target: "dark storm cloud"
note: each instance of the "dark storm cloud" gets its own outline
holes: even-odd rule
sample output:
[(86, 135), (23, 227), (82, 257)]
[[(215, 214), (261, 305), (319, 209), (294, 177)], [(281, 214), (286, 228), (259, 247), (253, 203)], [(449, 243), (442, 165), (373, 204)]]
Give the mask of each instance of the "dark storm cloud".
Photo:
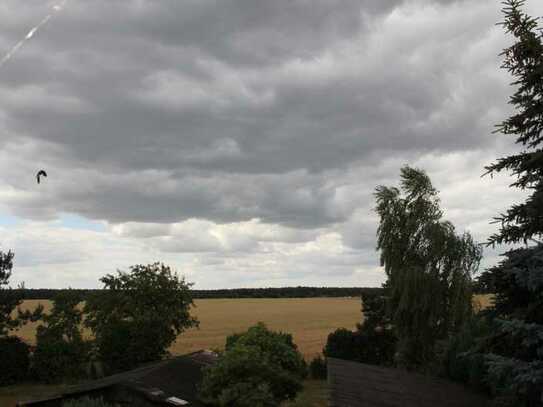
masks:
[[(489, 101), (503, 100), (503, 76), (495, 75), (498, 48), (491, 34), (499, 14), (487, 1), (472, 7), (470, 17), (455, 1), (306, 1), (199, 0), (195, 1), (72, 1), (0, 71), (1, 146), (12, 152), (5, 165), (13, 176), (3, 181), (16, 191), (4, 199), (11, 211), (23, 217), (50, 218), (63, 211), (112, 222), (174, 222), (196, 217), (225, 223), (255, 219), (301, 227), (315, 227), (347, 221), (356, 205), (341, 205), (337, 191), (346, 170), (361, 163), (366, 167), (379, 165), (384, 157), (480, 149), (489, 143), (487, 128), (490, 111), (503, 108), (502, 101), (489, 106)], [(10, 21), (0, 43), (12, 44), (47, 8), (10, 1), (0, 14), (3, 23)], [(33, 192), (31, 183), (20, 182), (22, 159), (45, 164), (55, 176), (38, 192)], [(23, 141), (37, 146), (31, 150), (21, 147)], [(54, 154), (39, 146), (54, 146)]]

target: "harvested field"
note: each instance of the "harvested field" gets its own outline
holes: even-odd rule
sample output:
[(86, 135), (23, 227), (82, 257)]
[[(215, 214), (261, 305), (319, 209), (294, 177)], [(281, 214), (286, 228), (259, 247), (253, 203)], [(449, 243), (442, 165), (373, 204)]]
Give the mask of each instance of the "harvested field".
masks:
[[(361, 322), (361, 300), (356, 298), (297, 298), (277, 299), (204, 299), (195, 301), (194, 313), (200, 321), (200, 329), (192, 329), (182, 334), (171, 347), (171, 352), (177, 355), (205, 348), (210, 349), (223, 348), (227, 335), (242, 331), (259, 321), (265, 322), (270, 328), (292, 333), (295, 341), (301, 351), (308, 360), (321, 352), (329, 333), (340, 327), (354, 329), (357, 322)], [(492, 295), (478, 295), (473, 298), (476, 309), (487, 308), (491, 303)], [(36, 324), (29, 324), (21, 329), (19, 335), (30, 342), (34, 341)], [(47, 311), (52, 306), (49, 300), (29, 300), (24, 302), (23, 308), (31, 309), (41, 302)]]
[[(172, 346), (170, 351), (174, 354), (181, 354), (205, 348), (214, 349), (223, 347), (227, 336), (233, 333), (242, 331), (259, 321), (265, 322), (271, 329), (292, 333), (296, 344), (307, 359), (311, 358), (321, 352), (329, 333), (340, 327), (354, 329), (357, 322), (361, 321), (361, 300), (357, 298), (252, 299), (204, 299), (195, 301), (194, 313), (200, 321), (200, 329), (192, 329), (182, 334)], [(34, 341), (36, 324), (29, 324), (21, 329), (19, 335), (30, 342)], [(43, 304), (46, 310), (52, 306), (49, 300), (29, 300), (24, 302), (23, 308), (33, 308), (39, 303)]]

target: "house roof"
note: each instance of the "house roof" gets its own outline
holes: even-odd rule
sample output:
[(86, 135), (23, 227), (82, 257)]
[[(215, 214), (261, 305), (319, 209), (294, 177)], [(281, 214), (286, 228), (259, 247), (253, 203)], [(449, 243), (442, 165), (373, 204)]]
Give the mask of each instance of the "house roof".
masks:
[(214, 364), (219, 356), (213, 352), (205, 350), (175, 357), (143, 366), (135, 369), (67, 388), (60, 394), (46, 399), (23, 402), (19, 402), (18, 406), (50, 406), (56, 401), (68, 399), (99, 392), (104, 389), (110, 388), (114, 386), (139, 394), (157, 404), (174, 405), (172, 401), (168, 402), (167, 399), (174, 397), (178, 399), (187, 401), (189, 406), (199, 407), (204, 405), (197, 398), (197, 387), (202, 379), (202, 368)]
[(488, 404), (488, 399), (484, 396), (473, 392), (461, 385), (434, 377), (397, 369), (365, 364), (333, 358), (327, 358), (328, 380), (330, 391), (330, 407), (351, 407), (355, 406), (378, 407), (432, 407), (436, 406), (445, 407), (482, 407)]
[[(189, 406), (204, 406), (197, 398), (197, 387), (200, 383), (202, 379), (202, 368), (211, 365), (217, 361), (217, 354), (207, 351), (202, 351), (180, 357), (174, 358), (151, 369), (146, 369), (135, 375), (122, 381), (121, 384), (133, 390), (142, 392), (149, 398), (154, 398), (157, 402), (160, 398), (164, 400), (170, 397), (175, 397), (189, 402)], [(158, 391), (162, 391), (164, 395), (156, 396)]]

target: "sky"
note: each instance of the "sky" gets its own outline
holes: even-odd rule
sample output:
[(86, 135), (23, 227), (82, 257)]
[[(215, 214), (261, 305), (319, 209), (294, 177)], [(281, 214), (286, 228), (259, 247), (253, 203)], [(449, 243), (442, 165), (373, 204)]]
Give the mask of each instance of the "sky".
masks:
[[(506, 102), (513, 91), (509, 74), (500, 68), (500, 51), (512, 41), (496, 23), (502, 19), (498, 0), (98, 0), (40, 1), (3, 0), (0, 5), (0, 55), (5, 55), (26, 36), (30, 36), (0, 68), (0, 249), (16, 252), (12, 283), (34, 288), (100, 288), (99, 277), (133, 265), (163, 261), (200, 289), (287, 286), (379, 286), (385, 279), (376, 248), (377, 219), (373, 194), (376, 185), (398, 185), (400, 168), (407, 164), (426, 170), (439, 192), (446, 218), (483, 243), (497, 228), (490, 220), (524, 195), (507, 187), (514, 179), (508, 176), (482, 177), (485, 165), (517, 149), (510, 138), (491, 132), (513, 110)], [(497, 263), (502, 248), (486, 249), (481, 269)], [(530, 0), (525, 7), (531, 15), (543, 15), (543, 2)], [(49, 175), (38, 185), (34, 176), (43, 168)], [(28, 35), (44, 19), (39, 29)]]

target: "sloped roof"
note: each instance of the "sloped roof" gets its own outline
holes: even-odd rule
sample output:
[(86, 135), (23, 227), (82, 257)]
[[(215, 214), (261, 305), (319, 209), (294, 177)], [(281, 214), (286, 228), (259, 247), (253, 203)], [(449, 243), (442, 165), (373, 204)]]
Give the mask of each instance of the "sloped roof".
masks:
[(333, 358), (327, 358), (328, 380), (330, 391), (330, 407), (337, 407), (434, 407), (483, 407), (487, 405), (488, 399), (482, 395), (473, 392), (461, 385), (434, 377), (397, 369), (365, 364)]
[(208, 351), (201, 351), (195, 353), (179, 357), (173, 358), (152, 369), (145, 369), (138, 374), (124, 380), (120, 384), (137, 391), (141, 391), (148, 396), (156, 400), (154, 393), (158, 390), (162, 391), (164, 394), (161, 398), (165, 399), (171, 397), (176, 397), (189, 402), (191, 406), (204, 406), (197, 398), (197, 387), (200, 383), (202, 379), (202, 368), (213, 364), (217, 359), (217, 355)]
[(99, 392), (99, 391), (114, 386), (118, 386), (133, 391), (158, 404), (167, 404), (166, 399), (173, 397), (188, 401), (190, 406), (200, 407), (204, 405), (197, 398), (197, 387), (202, 378), (202, 368), (214, 364), (219, 357), (213, 352), (204, 350), (189, 354), (175, 357), (143, 366), (129, 371), (113, 375), (100, 379), (69, 387), (60, 394), (46, 399), (23, 402), (18, 402), (19, 406), (47, 406), (52, 405), (57, 401)]

